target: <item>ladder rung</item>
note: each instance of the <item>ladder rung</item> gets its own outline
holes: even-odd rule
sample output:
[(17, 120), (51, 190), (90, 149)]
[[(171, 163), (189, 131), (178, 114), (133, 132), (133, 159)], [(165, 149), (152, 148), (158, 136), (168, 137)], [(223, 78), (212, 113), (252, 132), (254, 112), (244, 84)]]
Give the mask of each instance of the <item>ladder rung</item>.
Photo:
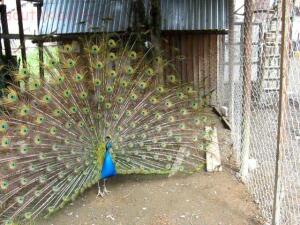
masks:
[(280, 58), (280, 55), (266, 55), (263, 57), (268, 58)]
[(263, 82), (264, 80), (264, 82), (267, 81), (265, 82), (270, 81), (274, 81), (278, 80), (279, 82), (280, 78), (279, 77), (277, 78), (264, 78)]
[(280, 69), (280, 66), (265, 66), (264, 69), (271, 70)]
[(252, 11), (255, 13), (271, 13), (271, 14), (275, 13), (275, 10), (269, 9), (259, 9)]
[(278, 45), (279, 47), (280, 45), (280, 43), (270, 42), (266, 42), (265, 45), (267, 47), (273, 47)]
[(272, 92), (277, 91), (275, 92), (279, 91), (279, 88), (263, 88), (264, 91), (268, 92)]

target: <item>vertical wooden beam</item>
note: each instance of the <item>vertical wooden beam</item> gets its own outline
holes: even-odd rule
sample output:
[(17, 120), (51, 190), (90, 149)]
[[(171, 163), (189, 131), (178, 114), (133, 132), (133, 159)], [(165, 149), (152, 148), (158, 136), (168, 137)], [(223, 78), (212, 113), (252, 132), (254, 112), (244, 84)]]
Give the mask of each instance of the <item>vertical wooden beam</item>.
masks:
[[(43, 81), (44, 79), (44, 61), (43, 46), (43, 42), (41, 41), (39, 41), (38, 44), (39, 61), (39, 69), (40, 77)], [(41, 11), (42, 11), (43, 1), (41, 2), (35, 4), (35, 5), (37, 8), (37, 15), (38, 29), (38, 31), (40, 27)]]
[[(155, 57), (160, 56), (161, 48), (161, 17), (160, 0), (150, 0), (151, 10), (150, 8), (151, 24), (151, 39), (154, 46), (154, 55)], [(163, 83), (164, 82), (163, 73), (163, 69), (161, 65), (157, 64), (155, 66), (158, 73), (158, 81), (159, 83)]]
[[(234, 85), (234, 56), (235, 44), (234, 46), (235, 36), (234, 28), (235, 14), (234, 16), (235, 7), (234, 0), (229, 0), (229, 28), (228, 45), (227, 45), (229, 53), (228, 62), (229, 83), (229, 110), (229, 120), (232, 124), (234, 116), (234, 96), (235, 98), (234, 92), (235, 94)], [(240, 161), (239, 156), (235, 156), (238, 162)]]
[(282, 0), (282, 8), (281, 6), (282, 14), (282, 19), (281, 17), (282, 26), (281, 49), (280, 74), (279, 105), (278, 123), (277, 134), (277, 140), (276, 159), (275, 176), (274, 195), (272, 221), (272, 225), (278, 225), (282, 224), (280, 220), (281, 198), (280, 200), (283, 189), (282, 186), (282, 175), (283, 177), (282, 168), (282, 163), (284, 150), (287, 143), (287, 120), (288, 98), (287, 92), (288, 86), (288, 78), (289, 56), (289, 36), (290, 14), (290, 9), (291, 5), (290, 0)]
[(43, 42), (39, 41), (41, 42), (38, 42), (38, 46), (39, 62), (39, 69), (40, 77), (44, 82), (44, 61), (43, 46)]
[(198, 35), (196, 34), (192, 34), (192, 50), (191, 48), (192, 53), (192, 57), (193, 73), (193, 84), (194, 88), (197, 93), (197, 97), (199, 97), (199, 88), (198, 84), (199, 74), (199, 57), (198, 53), (199, 55), (197, 48), (198, 50)]
[(16, 6), (18, 17), (19, 32), (20, 38), (20, 45), (21, 49), (22, 61), (23, 67), (26, 67), (26, 60), (27, 62), (26, 55), (26, 49), (24, 35), (23, 22), (22, 15), (22, 11), (21, 0), (16, 0)]
[(221, 35), (223, 36), (219, 36), (219, 64), (218, 62), (219, 68), (219, 73), (218, 80), (219, 80), (218, 84), (219, 86), (217, 95), (218, 99), (218, 103), (222, 103), (217, 106), (219, 107), (223, 106), (224, 102), (224, 94), (225, 70), (225, 35)]
[(217, 100), (217, 95), (216, 97), (217, 92), (217, 88), (218, 70), (218, 36), (217, 34), (213, 34), (212, 36), (211, 43), (212, 56), (211, 67), (212, 70), (211, 71), (212, 78), (211, 79), (211, 105), (212, 105), (216, 106)]
[(199, 81), (200, 93), (199, 93), (202, 98), (205, 92), (204, 86), (205, 88), (204, 79), (205, 74), (204, 65), (204, 45), (205, 47), (204, 39), (204, 35), (202, 35), (200, 36), (199, 45)]
[(33, 5), (37, 7), (37, 15), (38, 29), (40, 26), (40, 22), (42, 10), (43, 2), (44, 1), (40, 1), (42, 2), (36, 3)]
[(242, 152), (241, 171), (240, 171), (242, 179), (245, 183), (248, 177), (248, 167), (250, 144), (250, 128), (251, 106), (251, 91), (252, 87), (251, 86), (252, 64), (252, 31), (253, 9), (253, 0), (245, 0), (245, 4), (244, 27), (244, 42), (243, 40), (244, 45), (243, 52), (244, 58), (243, 65), (243, 105), (242, 138)]
[(0, 56), (2, 60), (3, 55), (2, 50), (3, 50), (2, 46), (2, 42), (0, 37)]
[[(8, 35), (9, 34), (7, 18), (6, 5), (0, 5), (1, 20), (2, 32), (4, 35)], [(10, 59), (12, 58), (12, 54), (10, 42), (9, 38), (3, 38), (4, 42), (5, 53), (7, 58)]]
[(132, 13), (133, 22), (132, 20), (133, 26), (133, 30), (139, 35), (145, 28), (146, 24), (146, 20), (145, 9), (143, 0), (134, 0), (132, 3)]
[(185, 40), (185, 34), (180, 34), (180, 47), (182, 59), (180, 63), (181, 63), (181, 67), (182, 71), (181, 70), (182, 76), (181, 83), (183, 84), (185, 82), (186, 76), (186, 60), (185, 45), (184, 46)]
[[(204, 34), (204, 53), (203, 51), (204, 57), (203, 55), (204, 63), (204, 72), (203, 77), (204, 91), (205, 99), (208, 100), (209, 100), (207, 95), (209, 91), (209, 36), (208, 34)], [(207, 102), (208, 104), (208, 101)]]

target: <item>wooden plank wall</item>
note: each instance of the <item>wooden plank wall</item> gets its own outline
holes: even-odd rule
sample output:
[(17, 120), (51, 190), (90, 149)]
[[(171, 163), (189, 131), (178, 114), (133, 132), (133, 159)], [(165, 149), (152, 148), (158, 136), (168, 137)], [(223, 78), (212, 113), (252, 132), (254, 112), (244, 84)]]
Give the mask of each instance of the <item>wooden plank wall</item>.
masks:
[(172, 32), (174, 33), (164, 33), (162, 37), (163, 41), (162, 46), (165, 56), (170, 59), (174, 66), (179, 78), (181, 79), (183, 83), (192, 83), (194, 87), (198, 92), (200, 96), (209, 95), (214, 91), (216, 91), (217, 85), (218, 61), (218, 47), (219, 41), (218, 34), (188, 33)]

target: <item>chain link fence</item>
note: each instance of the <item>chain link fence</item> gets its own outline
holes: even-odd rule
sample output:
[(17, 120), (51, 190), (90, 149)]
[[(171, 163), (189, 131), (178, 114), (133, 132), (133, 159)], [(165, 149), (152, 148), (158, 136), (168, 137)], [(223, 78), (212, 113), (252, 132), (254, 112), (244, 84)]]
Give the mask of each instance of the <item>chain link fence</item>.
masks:
[[(231, 125), (233, 145), (237, 163), (240, 168), (240, 175), (252, 194), (268, 224), (287, 225), (293, 225), (300, 224), (300, 71), (299, 40), (293, 40), (294, 33), (300, 32), (300, 27), (293, 23), (299, 8), (294, 7), (295, 0), (259, 1), (245, 1), (244, 7), (234, 11), (232, 6), (231, 13), (235, 13), (231, 18), (229, 34), (225, 38), (225, 46), (220, 53), (220, 62), (218, 84), (218, 106), (221, 111), (226, 114)], [(284, 25), (286, 33), (282, 31), (282, 18), (286, 18)], [(282, 36), (286, 34), (286, 40), (282, 44)], [(284, 81), (283, 75), (287, 76), (287, 86)], [(282, 86), (279, 81), (283, 81)]]

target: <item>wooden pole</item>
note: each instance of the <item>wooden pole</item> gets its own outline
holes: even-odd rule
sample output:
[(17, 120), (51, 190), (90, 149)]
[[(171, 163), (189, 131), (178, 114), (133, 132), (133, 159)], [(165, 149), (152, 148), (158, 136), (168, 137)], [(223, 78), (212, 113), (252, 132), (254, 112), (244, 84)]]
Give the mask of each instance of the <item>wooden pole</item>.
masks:
[[(159, 57), (161, 52), (161, 39), (160, 35), (161, 31), (161, 19), (160, 4), (160, 0), (152, 0), (150, 1), (151, 5), (151, 11), (150, 9), (151, 20), (151, 40), (154, 46), (154, 55), (155, 57)], [(163, 72), (163, 68), (161, 64), (161, 62), (155, 62), (155, 67), (158, 74), (158, 83), (163, 83), (164, 81)]]
[(253, 0), (245, 0), (245, 4), (244, 27), (244, 39), (243, 60), (244, 58), (243, 65), (243, 116), (242, 127), (243, 125), (242, 134), (242, 150), (241, 171), (240, 171), (242, 179), (245, 183), (248, 177), (248, 165), (250, 145), (250, 127), (251, 105), (251, 91), (252, 87), (251, 86), (252, 64), (252, 31), (253, 9)]
[(2, 42), (0, 37), (0, 56), (2, 60), (3, 55), (2, 50), (3, 50), (2, 46)]
[(289, 47), (289, 39), (290, 9), (290, 0), (282, 0), (282, 16), (281, 20), (282, 24), (281, 50), (280, 73), (279, 105), (278, 123), (277, 138), (276, 161), (275, 174), (275, 179), (273, 204), (272, 225), (281, 225), (280, 216), (281, 203), (282, 185), (282, 162), (285, 146), (287, 142), (286, 132), (287, 130), (287, 117), (288, 97), (287, 95), (288, 81)]
[(44, 56), (43, 49), (44, 45), (43, 47), (43, 42), (38, 42), (38, 46), (39, 60), (39, 69), (40, 77), (43, 81), (44, 79)]
[(21, 0), (16, 0), (16, 5), (18, 17), (19, 32), (20, 38), (20, 45), (21, 49), (22, 61), (23, 67), (26, 67), (26, 50), (24, 34), (23, 23), (22, 15), (22, 11)]
[[(234, 91), (234, 49), (235, 47), (234, 42), (235, 38), (234, 27), (234, 20), (235, 18), (234, 13), (235, 7), (234, 0), (230, 0), (229, 3), (229, 33), (228, 40), (229, 56), (228, 61), (229, 59), (228, 65), (229, 63), (228, 69), (229, 73), (230, 91), (229, 89), (230, 94), (229, 103), (229, 119), (231, 123), (232, 123), (234, 116), (234, 96), (235, 98)], [(239, 156), (235, 158), (237, 158), (239, 162), (240, 161)]]
[[(44, 79), (44, 59), (43, 46), (44, 46), (42, 41), (38, 41), (39, 60), (39, 69), (40, 77), (43, 81)], [(40, 25), (41, 14), (43, 3), (44, 2), (38, 2), (40, 3), (36, 3), (35, 5), (37, 8), (37, 15), (38, 29), (39, 31)]]
[[(4, 35), (8, 35), (9, 33), (7, 19), (6, 5), (0, 5), (1, 20), (2, 32)], [(11, 49), (10, 40), (9, 38), (3, 38), (4, 42), (5, 53), (7, 58), (10, 59), (12, 58), (12, 53)]]
[(40, 26), (40, 22), (42, 11), (43, 1), (33, 4), (37, 7), (37, 15), (38, 29)]

